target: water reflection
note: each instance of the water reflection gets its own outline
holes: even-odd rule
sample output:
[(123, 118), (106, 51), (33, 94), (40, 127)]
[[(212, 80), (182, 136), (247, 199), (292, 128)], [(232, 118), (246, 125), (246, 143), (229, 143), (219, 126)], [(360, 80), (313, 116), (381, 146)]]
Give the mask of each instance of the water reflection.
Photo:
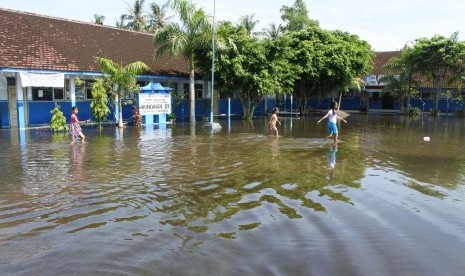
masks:
[(325, 177), (329, 180), (333, 179), (335, 170), (336, 163), (337, 145), (336, 143), (336, 145), (332, 145), (329, 147), (329, 151), (327, 155), (327, 165), (329, 172), (328, 170), (327, 177)]

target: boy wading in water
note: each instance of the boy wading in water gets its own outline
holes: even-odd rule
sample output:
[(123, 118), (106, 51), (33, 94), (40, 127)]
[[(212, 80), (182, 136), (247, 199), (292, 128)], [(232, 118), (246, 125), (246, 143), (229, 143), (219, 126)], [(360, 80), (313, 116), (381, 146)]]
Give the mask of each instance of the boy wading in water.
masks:
[(85, 139), (85, 137), (81, 130), (80, 123), (85, 123), (89, 121), (90, 120), (83, 121), (79, 121), (77, 116), (78, 112), (78, 108), (75, 106), (72, 107), (72, 112), (70, 120), (70, 125), (69, 129), (71, 137), (71, 146), (75, 143), (77, 138), (80, 137), (81, 141), (84, 145)]
[(344, 119), (338, 116), (337, 113), (338, 103), (334, 100), (331, 104), (331, 108), (326, 115), (319, 120), (318, 120), (317, 124), (320, 124), (321, 121), (328, 117), (328, 129), (329, 135), (323, 139), (326, 141), (329, 138), (333, 137), (334, 139), (334, 143), (337, 144), (338, 138), (338, 131), (336, 123), (337, 123), (337, 119), (339, 119), (346, 123), (348, 122)]
[(265, 135), (268, 136), (273, 130), (275, 133), (275, 138), (278, 138), (278, 130), (276, 126), (276, 122), (277, 123), (281, 126), (281, 124), (278, 120), (277, 115), (279, 113), (279, 109), (276, 107), (275, 106), (272, 110), (272, 113), (269, 124), (269, 130), (267, 134)]

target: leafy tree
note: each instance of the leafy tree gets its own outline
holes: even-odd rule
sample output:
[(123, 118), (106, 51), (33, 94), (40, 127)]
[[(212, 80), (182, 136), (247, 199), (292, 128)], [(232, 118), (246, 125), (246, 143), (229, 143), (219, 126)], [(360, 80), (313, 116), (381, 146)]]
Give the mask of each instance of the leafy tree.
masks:
[(379, 80), (385, 84), (383, 91), (387, 93), (391, 94), (398, 99), (401, 104), (402, 109), (406, 114), (410, 114), (410, 99), (418, 95), (418, 91), (413, 88), (415, 83), (414, 75), (415, 73), (414, 69), (414, 65), (411, 58), (411, 51), (412, 49), (407, 46), (405, 46), (398, 57), (392, 58), (385, 66), (389, 73)]
[(96, 24), (103, 25), (103, 22), (105, 18), (105, 16), (96, 14), (94, 14), (94, 19), (93, 17), (92, 23)]
[(308, 10), (303, 0), (296, 0), (292, 6), (283, 6), (280, 11), (282, 12), (281, 19), (286, 23), (283, 27), (283, 31), (299, 31), (311, 26), (318, 26), (318, 21), (313, 20), (309, 18), (308, 14)]
[(354, 85), (354, 81), (357, 77), (366, 73), (370, 70), (371, 54), (371, 49), (367, 42), (360, 40), (357, 36), (338, 31), (326, 31), (317, 26), (314, 26), (298, 32), (290, 32), (284, 36), (289, 36), (290, 46), (294, 50), (295, 54), (290, 62), (295, 66), (295, 71), (300, 74), (294, 83), (294, 93), (296, 94), (298, 106), (301, 113), (305, 112), (308, 100), (313, 97), (322, 98), (337, 90), (345, 91), (350, 87)]
[(140, 61), (133, 62), (125, 66), (119, 64), (109, 59), (98, 57), (96, 59), (99, 63), (104, 77), (110, 84), (111, 93), (118, 96), (118, 104), (120, 112), (119, 111), (118, 127), (121, 128), (123, 127), (122, 113), (122, 99), (125, 94), (131, 92), (138, 92), (138, 88), (136, 84), (136, 76), (144, 72), (148, 69), (147, 65)]
[(154, 42), (156, 49), (156, 57), (160, 57), (166, 54), (173, 56), (177, 56), (181, 54), (189, 61), (189, 95), (190, 105), (189, 122), (195, 122), (195, 93), (194, 80), (195, 74), (196, 50), (211, 44), (211, 38), (212, 30), (209, 18), (203, 9), (197, 7), (188, 0), (170, 0), (169, 3), (172, 9), (176, 12), (179, 17), (180, 24), (176, 22), (172, 22), (159, 32), (155, 33)]
[(456, 76), (456, 72), (460, 72), (463, 67), (465, 56), (465, 42), (458, 41), (458, 33), (454, 33), (449, 37), (445, 37), (440, 35), (436, 35), (431, 38), (420, 38), (415, 40), (415, 43), (410, 53), (415, 69), (428, 78), (431, 79), (435, 88), (434, 99), (435, 106), (434, 113), (436, 116), (438, 113), (438, 107), (439, 97), (443, 92), (446, 82)]
[(63, 113), (60, 109), (60, 106), (56, 103), (58, 102), (54, 102), (56, 107), (49, 112), (53, 114), (54, 115), (52, 115), (50, 123), (51, 130), (56, 132), (61, 131), (63, 131), (67, 129), (66, 123), (66, 119)]
[(108, 107), (108, 98), (106, 90), (104, 84), (103, 79), (97, 79), (94, 83), (92, 89), (92, 100), (90, 105), (92, 112), (92, 116), (98, 123), (100, 127), (101, 122), (105, 121), (110, 111)]
[(164, 28), (168, 23), (172, 16), (167, 16), (168, 9), (169, 7), (168, 3), (165, 4), (161, 6), (155, 3), (151, 3), (150, 8), (150, 13), (148, 14), (148, 18), (150, 23), (147, 27), (147, 30), (152, 33), (155, 33), (160, 30)]
[(235, 93), (240, 100), (242, 104), (245, 119), (251, 119), (255, 109), (264, 95), (276, 93), (280, 93), (285, 90), (285, 87), (289, 88), (293, 80), (293, 75), (283, 50), (287, 55), (291, 50), (285, 51), (288, 44), (279, 44), (269, 40), (261, 40), (256, 37), (248, 35), (246, 29), (240, 26), (234, 26), (229, 22), (223, 22), (218, 28), (218, 36), (222, 38), (228, 38), (230, 47), (225, 47), (218, 49), (217, 60), (217, 82), (223, 91), (231, 92)]

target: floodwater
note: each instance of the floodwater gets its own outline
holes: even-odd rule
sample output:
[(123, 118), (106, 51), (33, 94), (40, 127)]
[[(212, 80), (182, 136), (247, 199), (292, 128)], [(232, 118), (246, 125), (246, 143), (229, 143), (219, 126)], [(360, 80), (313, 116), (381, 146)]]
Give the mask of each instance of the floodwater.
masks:
[[(353, 115), (339, 128), (342, 142), (335, 147), (321, 140), (326, 134), (326, 124), (316, 125), (317, 118), (281, 118), (280, 138), (266, 137), (267, 119), (258, 119), (250, 123), (239, 121), (219, 121), (224, 129), (214, 132), (203, 128), (200, 122), (194, 127), (187, 123), (178, 123), (166, 129), (126, 127), (121, 131), (112, 127), (82, 129), (87, 137), (85, 145), (70, 146), (67, 136), (54, 134), (42, 129), (20, 131), (0, 130), (0, 275), (463, 275), (465, 268), (465, 151), (464, 142), (465, 120), (452, 118), (414, 119), (396, 116)], [(429, 143), (422, 139), (426, 136), (430, 137)]]

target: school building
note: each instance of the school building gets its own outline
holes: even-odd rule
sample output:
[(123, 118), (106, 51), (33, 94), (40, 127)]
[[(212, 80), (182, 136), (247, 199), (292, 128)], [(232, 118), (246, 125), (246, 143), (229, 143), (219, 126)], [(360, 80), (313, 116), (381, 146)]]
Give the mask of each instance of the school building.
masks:
[[(138, 83), (142, 86), (152, 82), (157, 82), (163, 85), (174, 87), (175, 93), (188, 93), (189, 71), (188, 63), (182, 56), (175, 58), (166, 56), (154, 61), (155, 48), (152, 41), (153, 35), (125, 30), (107, 26), (57, 18), (0, 8), (0, 128), (23, 128), (36, 125), (49, 124), (55, 100), (68, 119), (72, 105), (78, 106), (81, 118), (87, 118), (91, 116), (90, 104), (92, 97), (91, 91), (93, 82), (102, 75), (95, 57), (103, 57), (125, 65), (140, 60), (150, 67), (144, 75), (138, 76)], [(201, 101), (210, 97), (210, 83), (202, 80), (202, 76), (196, 72), (195, 81), (196, 97)], [(133, 105), (123, 105), (123, 120), (131, 120)], [(187, 102), (177, 108), (188, 117), (189, 112)], [(114, 120), (116, 114), (112, 114), (108, 117)]]
[[(142, 86), (152, 82), (158, 82), (165, 86), (175, 87), (173, 93), (185, 95), (184, 100), (173, 111), (178, 119), (187, 119), (189, 114), (188, 93), (188, 63), (182, 56), (175, 58), (167, 56), (154, 61), (155, 49), (152, 35), (101, 25), (46, 16), (0, 8), (0, 128), (25, 128), (31, 126), (49, 124), (54, 103), (58, 103), (69, 121), (70, 108), (75, 105), (79, 107), (81, 118), (87, 118), (91, 116), (90, 104), (92, 97), (91, 91), (93, 82), (102, 75), (95, 57), (103, 57), (125, 65), (140, 60), (149, 66), (149, 71), (138, 77), (138, 83)], [(391, 96), (382, 92), (384, 85), (379, 81), (384, 72), (383, 65), (400, 52), (375, 52), (373, 73), (365, 77), (367, 83), (361, 92), (353, 91), (344, 95), (341, 105), (344, 110), (360, 110), (362, 106), (369, 111), (398, 111), (401, 105)], [(195, 84), (196, 98), (196, 116), (201, 117), (210, 114), (211, 83), (204, 80), (200, 72), (196, 72)], [(242, 107), (239, 99), (225, 99), (220, 96), (214, 103), (214, 113), (226, 114), (229, 105), (233, 114), (242, 115)], [(433, 87), (429, 85), (420, 86), (421, 98), (411, 100), (412, 105), (428, 110), (433, 107)], [(261, 102), (254, 112), (258, 116), (266, 114), (277, 102), (274, 96)], [(308, 104), (309, 109), (327, 109), (331, 99), (311, 99)], [(441, 98), (439, 108), (444, 113), (448, 107), (450, 112), (463, 108), (452, 101), (448, 103), (446, 98)], [(123, 105), (123, 120), (128, 121), (132, 118), (133, 105)], [(291, 108), (291, 97), (287, 96), (280, 103), (287, 111)], [(110, 114), (109, 119), (115, 121), (116, 114)]]

